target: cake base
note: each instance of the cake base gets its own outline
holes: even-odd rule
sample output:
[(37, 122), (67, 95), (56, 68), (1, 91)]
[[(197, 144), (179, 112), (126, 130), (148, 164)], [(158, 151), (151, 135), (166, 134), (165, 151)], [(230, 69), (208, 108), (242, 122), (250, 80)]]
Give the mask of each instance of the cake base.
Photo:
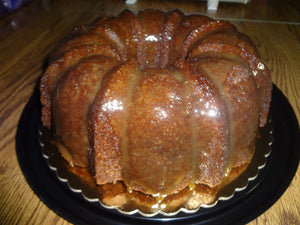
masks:
[[(193, 210), (197, 209), (202, 205), (211, 206), (216, 202), (217, 194), (223, 187), (219, 187), (211, 188), (203, 184), (199, 184), (192, 188), (188, 187), (175, 194), (172, 194), (165, 197), (147, 195), (138, 191), (128, 191), (123, 182), (110, 183), (102, 185), (96, 185), (90, 173), (87, 169), (69, 165), (65, 162), (66, 168), (72, 173), (76, 175), (97, 192), (102, 203), (107, 206), (116, 207), (126, 212), (133, 212), (137, 209), (146, 214), (150, 215), (159, 211), (169, 214), (172, 214), (181, 209)], [(233, 169), (228, 177), (231, 178), (224, 184), (226, 185), (237, 178), (247, 167), (246, 165)]]
[(220, 200), (227, 200), (231, 198), (236, 191), (241, 191), (247, 187), (248, 181), (256, 178), (260, 169), (264, 167), (267, 157), (270, 153), (271, 136), (272, 126), (270, 120), (267, 125), (259, 130), (255, 153), (251, 162), (249, 165), (242, 165), (239, 167), (233, 168), (222, 187), (209, 188), (207, 185), (199, 184), (192, 188), (188, 187), (177, 193), (164, 197), (147, 195), (137, 191), (128, 191), (125, 185), (121, 182), (111, 183), (103, 185), (97, 185), (94, 180), (90, 172), (85, 168), (70, 166), (59, 153), (51, 136), (50, 130), (40, 126), (42, 149), (43, 154), (48, 160), (50, 168), (57, 171), (57, 175), (60, 180), (68, 183), (71, 190), (77, 192), (82, 192), (84, 198), (91, 202), (98, 201), (105, 207), (110, 209), (114, 208), (123, 213), (128, 214), (133, 214), (137, 212), (145, 216), (154, 216), (160, 213), (164, 215), (174, 215), (181, 211), (188, 213), (192, 213), (196, 211), (201, 207), (213, 207)]

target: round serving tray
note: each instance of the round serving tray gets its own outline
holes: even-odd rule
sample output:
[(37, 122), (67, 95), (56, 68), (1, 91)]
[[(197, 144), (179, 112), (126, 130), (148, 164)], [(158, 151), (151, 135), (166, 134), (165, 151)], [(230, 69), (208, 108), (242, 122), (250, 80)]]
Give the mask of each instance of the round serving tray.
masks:
[(79, 193), (72, 192), (67, 183), (61, 182), (54, 171), (50, 169), (46, 159), (42, 155), (39, 139), (40, 113), (41, 107), (39, 97), (39, 92), (35, 91), (24, 110), (18, 125), (16, 140), (16, 151), (19, 163), (25, 177), (32, 189), (45, 204), (59, 215), (71, 222), (75, 224), (112, 224), (116, 225), (121, 224), (187, 224), (203, 224), (207, 225), (212, 224), (244, 224), (252, 220), (264, 212), (277, 201), (284, 192), (291, 182), (299, 164), (300, 152), (300, 135), (298, 122), (293, 110), (288, 101), (277, 87), (273, 85), (272, 99), (270, 113), (272, 120), (273, 131), (272, 135), (273, 140), (271, 154), (268, 156), (266, 166), (259, 173), (258, 177), (249, 183), (246, 189), (236, 193), (229, 201), (219, 201), (213, 208), (200, 208), (197, 212), (190, 214), (182, 212), (173, 216), (165, 216), (159, 214), (153, 217), (145, 217), (139, 214), (125, 215), (115, 210), (111, 210), (103, 207), (97, 202), (89, 202)]

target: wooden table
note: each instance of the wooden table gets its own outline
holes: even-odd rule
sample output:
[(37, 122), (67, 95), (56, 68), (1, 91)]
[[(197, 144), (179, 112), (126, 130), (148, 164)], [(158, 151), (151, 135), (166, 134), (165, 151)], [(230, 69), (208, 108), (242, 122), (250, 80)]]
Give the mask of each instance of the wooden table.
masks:
[[(0, 15), (0, 224), (70, 224), (53, 212), (36, 196), (27, 183), (18, 164), (15, 148), (15, 143), (17, 127), (21, 114), (45, 68), (47, 56), (52, 48), (77, 24), (89, 23), (101, 15), (117, 14), (127, 7), (135, 12), (148, 8), (158, 8), (164, 10), (170, 10), (177, 7), (188, 13), (201, 13), (214, 17), (228, 20), (235, 24), (239, 30), (249, 35), (257, 46), (266, 65), (270, 68), (273, 81), (289, 100), (299, 121), (300, 117), (300, 23), (299, 1), (295, 0), (285, 1), (253, 1), (246, 5), (220, 2), (218, 12), (210, 12), (206, 10), (206, 2), (200, 1), (178, 0), (174, 1), (140, 0), (134, 5), (127, 5), (122, 0), (96, 1), (91, 0), (83, 1), (70, 1), (46, 0), (42, 1), (32, 1), (17, 11), (11, 14)], [(293, 181), (281, 198), (267, 211), (249, 224), (300, 224), (300, 169), (298, 169)]]

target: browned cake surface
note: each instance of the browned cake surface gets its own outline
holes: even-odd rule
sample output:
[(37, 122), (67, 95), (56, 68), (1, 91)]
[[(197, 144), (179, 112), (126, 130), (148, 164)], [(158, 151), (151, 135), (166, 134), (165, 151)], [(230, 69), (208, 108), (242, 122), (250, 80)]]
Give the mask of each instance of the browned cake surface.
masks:
[(53, 52), (50, 65), (41, 80), (42, 122), (55, 131), (60, 152), (69, 163), (84, 167), (90, 166), (98, 185), (123, 181), (128, 188), (150, 194), (172, 194), (195, 184), (202, 184), (211, 188), (222, 186), (225, 177), (232, 169), (249, 163), (253, 155), (258, 126), (264, 126), (269, 107), (272, 85), (268, 69), (260, 60), (258, 53), (248, 37), (238, 32), (230, 23), (223, 21), (215, 21), (205, 16), (195, 15), (185, 16), (182, 12), (177, 10), (167, 13), (155, 10), (147, 10), (135, 15), (126, 10), (117, 17), (101, 18), (91, 25), (78, 27)]

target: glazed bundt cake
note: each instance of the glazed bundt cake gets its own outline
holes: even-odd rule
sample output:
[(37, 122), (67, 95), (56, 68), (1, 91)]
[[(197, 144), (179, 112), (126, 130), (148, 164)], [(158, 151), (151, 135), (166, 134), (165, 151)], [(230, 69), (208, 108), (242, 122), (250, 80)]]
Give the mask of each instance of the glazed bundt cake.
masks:
[(254, 153), (258, 127), (266, 124), (271, 97), (272, 82), (267, 68), (262, 62), (254, 45), (247, 36), (237, 31), (231, 23), (223, 21), (217, 21), (202, 15), (186, 15), (177, 9), (167, 13), (157, 10), (146, 10), (136, 15), (126, 10), (119, 15), (99, 19), (89, 26), (79, 26), (60, 44), (52, 52), (49, 66), (42, 77), (40, 86), (43, 124), (53, 131), (56, 144), (62, 156), (72, 165), (90, 168), (98, 185), (122, 181), (129, 189), (152, 195), (168, 195), (201, 183), (211, 188), (221, 186), (234, 168), (244, 168), (251, 160)]

